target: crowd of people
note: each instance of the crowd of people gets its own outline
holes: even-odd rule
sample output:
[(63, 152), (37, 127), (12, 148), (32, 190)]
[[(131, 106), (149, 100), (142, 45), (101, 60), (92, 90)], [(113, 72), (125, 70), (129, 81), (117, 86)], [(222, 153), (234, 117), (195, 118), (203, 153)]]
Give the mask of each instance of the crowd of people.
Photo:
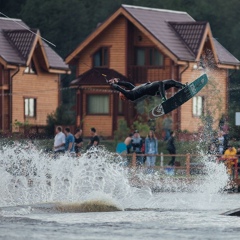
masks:
[[(127, 152), (127, 154), (137, 153), (136, 159), (136, 163), (138, 167), (139, 166), (145, 165), (149, 171), (150, 172), (152, 172), (155, 166), (156, 160), (156, 155), (158, 155), (158, 140), (153, 130), (150, 130), (146, 137), (147, 138), (142, 138), (139, 133), (138, 130), (135, 130), (134, 133), (130, 133), (124, 142), (126, 146)], [(171, 155), (171, 160), (169, 161), (168, 166), (174, 166), (175, 164), (176, 147), (175, 144), (175, 133), (174, 131), (170, 131), (169, 136), (166, 140), (166, 149), (172, 156)], [(129, 158), (128, 161), (129, 162), (131, 158)]]
[[(153, 130), (150, 130), (146, 137), (146, 138), (141, 137), (137, 129), (134, 132), (129, 134), (126, 138), (124, 142), (127, 150), (127, 154), (137, 153), (136, 162), (137, 166), (141, 166), (145, 165), (150, 172), (152, 172), (155, 166), (156, 160), (156, 155), (158, 155), (158, 141)], [(62, 127), (58, 126), (56, 129), (56, 134), (54, 140), (54, 145), (53, 149), (55, 154), (59, 154), (67, 152), (71, 154), (75, 154), (76, 156), (80, 156), (83, 150), (88, 150), (92, 147), (98, 146), (100, 142), (96, 129), (94, 127), (90, 129), (91, 138), (84, 149), (83, 146), (82, 129), (77, 128), (75, 134), (71, 134), (70, 128), (66, 127), (63, 131)], [(219, 160), (225, 160), (225, 163), (230, 174), (232, 173), (232, 168), (235, 163), (235, 159), (240, 155), (240, 146), (237, 147), (237, 149), (231, 144), (229, 142), (228, 130), (225, 125), (219, 127), (219, 131), (215, 134), (212, 140), (208, 150), (208, 154), (216, 156)], [(169, 161), (168, 166), (175, 166), (175, 157), (176, 153), (175, 138), (175, 132), (170, 130), (172, 124), (168, 118), (164, 118), (165, 122), (164, 132), (165, 130), (164, 139), (166, 142), (166, 149), (171, 156), (171, 160)], [(129, 156), (128, 163), (129, 163), (131, 159)]]
[(219, 161), (219, 160), (224, 162), (227, 168), (227, 171), (231, 176), (233, 172), (232, 170), (234, 165), (237, 160), (238, 163), (238, 172), (240, 172), (240, 164), (238, 158), (240, 155), (240, 147), (239, 145), (236, 149), (230, 141), (229, 136), (229, 132), (228, 125), (226, 121), (220, 121), (219, 126), (218, 132), (216, 132), (209, 146), (208, 152), (209, 153), (207, 154), (214, 155), (216, 160)]
[[(56, 134), (54, 140), (54, 146), (53, 148), (55, 155), (67, 152), (68, 153), (72, 154), (76, 154), (76, 156), (80, 156), (83, 149), (82, 129), (76, 129), (76, 133), (73, 135), (71, 132), (69, 127), (64, 128), (64, 132), (61, 126), (57, 126), (56, 129)], [(95, 128), (91, 128), (90, 131), (91, 137), (86, 147), (86, 150), (89, 150), (91, 147), (98, 146), (100, 141), (97, 132)]]

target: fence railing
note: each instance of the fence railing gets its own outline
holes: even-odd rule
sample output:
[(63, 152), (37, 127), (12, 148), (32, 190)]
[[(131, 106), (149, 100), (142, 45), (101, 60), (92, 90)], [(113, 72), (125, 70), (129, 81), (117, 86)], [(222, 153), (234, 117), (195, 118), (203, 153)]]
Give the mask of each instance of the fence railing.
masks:
[[(203, 157), (202, 155), (192, 154), (177, 154), (173, 155), (169, 154), (162, 154), (164, 153), (153, 155), (131, 153), (133, 154), (121, 154), (122, 156), (127, 158), (129, 161), (129, 166), (132, 167), (138, 167), (138, 162), (137, 158), (140, 157), (155, 156), (159, 159), (160, 158), (159, 164), (153, 168), (157, 170), (162, 169), (168, 169), (171, 167), (176, 171), (180, 170), (184, 170), (187, 177), (189, 177), (194, 174), (203, 173), (204, 171), (205, 166), (203, 162), (197, 161), (190, 161), (193, 159), (199, 159)], [(238, 165), (238, 157), (240, 158), (240, 156), (238, 156), (229, 158), (225, 158), (218, 155), (207, 155), (207, 157), (212, 160), (208, 161), (213, 161), (217, 163), (223, 162), (226, 166), (226, 169), (230, 176), (231, 175), (233, 180), (238, 180), (238, 172), (240, 171), (240, 167)], [(174, 166), (169, 166), (163, 162), (166, 162), (166, 158), (168, 158), (172, 157), (172, 156), (184, 158), (184, 161), (181, 161), (182, 164), (180, 164), (179, 161), (175, 161), (176, 164)]]

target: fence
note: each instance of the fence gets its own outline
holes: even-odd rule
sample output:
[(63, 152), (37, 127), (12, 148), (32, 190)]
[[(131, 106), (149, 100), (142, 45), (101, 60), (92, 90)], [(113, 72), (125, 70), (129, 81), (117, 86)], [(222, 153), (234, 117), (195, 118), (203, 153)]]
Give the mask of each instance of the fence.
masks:
[[(162, 154), (157, 154), (153, 156), (160, 158), (159, 165), (155, 166), (156, 171), (157, 170), (162, 169), (162, 170), (169, 169), (169, 165), (168, 167), (164, 162), (164, 158), (174, 156), (184, 158), (184, 161), (180, 161), (185, 164), (182, 164), (177, 161), (178, 164), (175, 164), (174, 169), (176, 171), (183, 170), (187, 177), (189, 177), (195, 174), (204, 174), (204, 167), (205, 167), (204, 163), (203, 163), (199, 161), (195, 161), (203, 157), (202, 155), (186, 154), (178, 154), (174, 155), (166, 154), (160, 153)], [(240, 167), (238, 165), (238, 158), (239, 156), (228, 158), (219, 157), (219, 155), (207, 155), (207, 157), (213, 161), (213, 160), (217, 163), (224, 162), (227, 168), (227, 172), (231, 175), (232, 179), (238, 181), (240, 186), (240, 183), (238, 177), (238, 172), (240, 171)], [(122, 156), (124, 156), (131, 160), (130, 162), (130, 166), (133, 167), (137, 167), (137, 157), (146, 157), (149, 155), (145, 154), (138, 154), (135, 153), (131, 154), (122, 154)]]

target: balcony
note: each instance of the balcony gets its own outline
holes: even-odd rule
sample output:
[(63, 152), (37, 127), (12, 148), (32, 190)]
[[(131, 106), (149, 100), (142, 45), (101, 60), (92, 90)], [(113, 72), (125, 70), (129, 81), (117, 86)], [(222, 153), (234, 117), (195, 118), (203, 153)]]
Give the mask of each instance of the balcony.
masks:
[(151, 66), (132, 66), (128, 67), (128, 75), (127, 77), (134, 83), (144, 83), (148, 81), (154, 81), (159, 80), (170, 79), (172, 74), (171, 73), (171, 68), (169, 67), (163, 67), (155, 66), (157, 67)]
[(0, 89), (8, 90), (9, 88), (9, 86), (10, 80), (8, 76), (8, 72), (6, 72), (5, 71), (4, 76), (0, 75)]

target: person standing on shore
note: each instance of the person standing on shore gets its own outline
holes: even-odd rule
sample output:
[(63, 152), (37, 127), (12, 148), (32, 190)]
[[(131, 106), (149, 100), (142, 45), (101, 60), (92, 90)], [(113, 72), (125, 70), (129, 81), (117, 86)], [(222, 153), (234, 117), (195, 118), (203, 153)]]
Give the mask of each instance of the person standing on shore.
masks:
[(74, 152), (74, 140), (75, 140), (73, 135), (70, 131), (70, 128), (66, 127), (64, 131), (66, 136), (65, 151), (69, 151), (67, 152), (72, 153)]
[(170, 132), (170, 137), (167, 142), (167, 149), (169, 153), (169, 154), (173, 155), (170, 162), (167, 164), (170, 166), (174, 166), (175, 162), (175, 156), (174, 156), (176, 153), (176, 149), (174, 141), (175, 141), (174, 136), (175, 138), (175, 132), (173, 131)]
[(95, 147), (99, 145), (100, 140), (97, 133), (96, 129), (94, 127), (92, 128), (91, 129), (91, 136), (92, 136), (87, 146), (87, 150), (91, 148), (91, 147)]
[(146, 158), (146, 165), (150, 171), (152, 173), (155, 166), (156, 158), (156, 154), (158, 154), (158, 141), (156, 137), (155, 136), (154, 131), (150, 130), (150, 131), (147, 137), (146, 136), (145, 145), (145, 154), (149, 155)]
[(65, 135), (62, 131), (62, 127), (61, 126), (57, 126), (56, 129), (56, 134), (54, 140), (54, 153), (56, 154), (60, 153), (64, 153), (65, 151), (65, 145), (66, 139)]
[(126, 139), (124, 141), (125, 144), (127, 149), (127, 154), (130, 154), (131, 152), (132, 145), (131, 144), (133, 134), (131, 132), (128, 136), (127, 138), (126, 136)]
[(81, 151), (83, 144), (82, 133), (82, 129), (77, 128), (76, 131), (75, 136), (74, 134), (75, 142), (75, 150), (76, 156), (80, 156), (81, 155)]

